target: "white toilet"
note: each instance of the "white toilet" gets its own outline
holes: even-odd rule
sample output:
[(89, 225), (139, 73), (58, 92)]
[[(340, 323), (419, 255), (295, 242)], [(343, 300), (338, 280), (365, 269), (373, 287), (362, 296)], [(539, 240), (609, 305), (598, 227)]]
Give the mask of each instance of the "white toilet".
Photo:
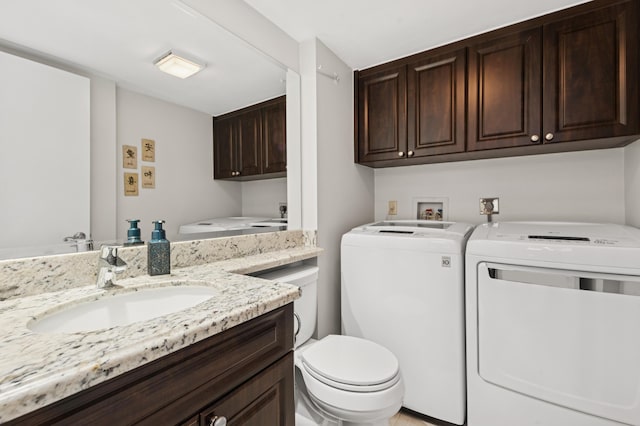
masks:
[(400, 410), (404, 393), (404, 384), (400, 374), (398, 360), (390, 351), (376, 343), (356, 337), (336, 335), (331, 335), (319, 340), (310, 339), (316, 325), (317, 307), (317, 284), (318, 268), (314, 266), (298, 265), (259, 274), (261, 278), (294, 284), (301, 288), (302, 296), (294, 302), (295, 322), (295, 332), (296, 426), (317, 425), (389, 425), (389, 419)]

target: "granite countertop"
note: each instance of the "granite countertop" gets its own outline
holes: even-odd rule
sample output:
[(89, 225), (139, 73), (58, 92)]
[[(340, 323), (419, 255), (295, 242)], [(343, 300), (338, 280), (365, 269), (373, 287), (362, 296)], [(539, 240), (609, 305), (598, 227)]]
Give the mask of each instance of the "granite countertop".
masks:
[(15, 298), (0, 302), (0, 423), (12, 419), (81, 391), (130, 370), (291, 302), (299, 297), (299, 288), (292, 285), (241, 275), (315, 257), (322, 251), (318, 248), (308, 246), (290, 248), (176, 269), (169, 275), (151, 277), (144, 275), (117, 281), (118, 285), (126, 289), (105, 290), (109, 293), (128, 291), (155, 285), (173, 285), (194, 284), (215, 287), (220, 294), (192, 308), (146, 321), (99, 331), (65, 334), (37, 334), (27, 328), (28, 322), (39, 317), (56, 305), (84, 301), (105, 293), (93, 285)]

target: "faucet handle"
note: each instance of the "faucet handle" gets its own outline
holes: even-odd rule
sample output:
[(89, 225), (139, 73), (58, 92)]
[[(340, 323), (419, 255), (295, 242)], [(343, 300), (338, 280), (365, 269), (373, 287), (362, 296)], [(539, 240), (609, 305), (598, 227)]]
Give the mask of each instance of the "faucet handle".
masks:
[(101, 247), (100, 258), (106, 260), (108, 264), (112, 265), (116, 265), (118, 257), (117, 251), (119, 246), (108, 245), (104, 245)]

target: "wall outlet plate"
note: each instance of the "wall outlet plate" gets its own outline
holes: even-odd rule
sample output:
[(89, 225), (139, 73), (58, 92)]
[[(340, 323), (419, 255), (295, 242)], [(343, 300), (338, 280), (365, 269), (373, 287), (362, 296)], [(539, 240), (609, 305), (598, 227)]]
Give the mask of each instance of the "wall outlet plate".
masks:
[(395, 200), (393, 200), (388, 202), (388, 215), (397, 215), (397, 201)]
[(480, 215), (490, 215), (499, 213), (499, 198), (480, 198)]

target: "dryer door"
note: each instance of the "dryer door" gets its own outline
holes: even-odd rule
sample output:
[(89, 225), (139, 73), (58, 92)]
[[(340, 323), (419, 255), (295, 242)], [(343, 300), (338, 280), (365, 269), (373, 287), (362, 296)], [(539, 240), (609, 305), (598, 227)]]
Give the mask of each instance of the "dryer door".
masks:
[(633, 425), (640, 425), (640, 306), (640, 277), (602, 274), (499, 264), (479, 263), (478, 268), (478, 362), (479, 374), (484, 380), (514, 391), (583, 412)]

